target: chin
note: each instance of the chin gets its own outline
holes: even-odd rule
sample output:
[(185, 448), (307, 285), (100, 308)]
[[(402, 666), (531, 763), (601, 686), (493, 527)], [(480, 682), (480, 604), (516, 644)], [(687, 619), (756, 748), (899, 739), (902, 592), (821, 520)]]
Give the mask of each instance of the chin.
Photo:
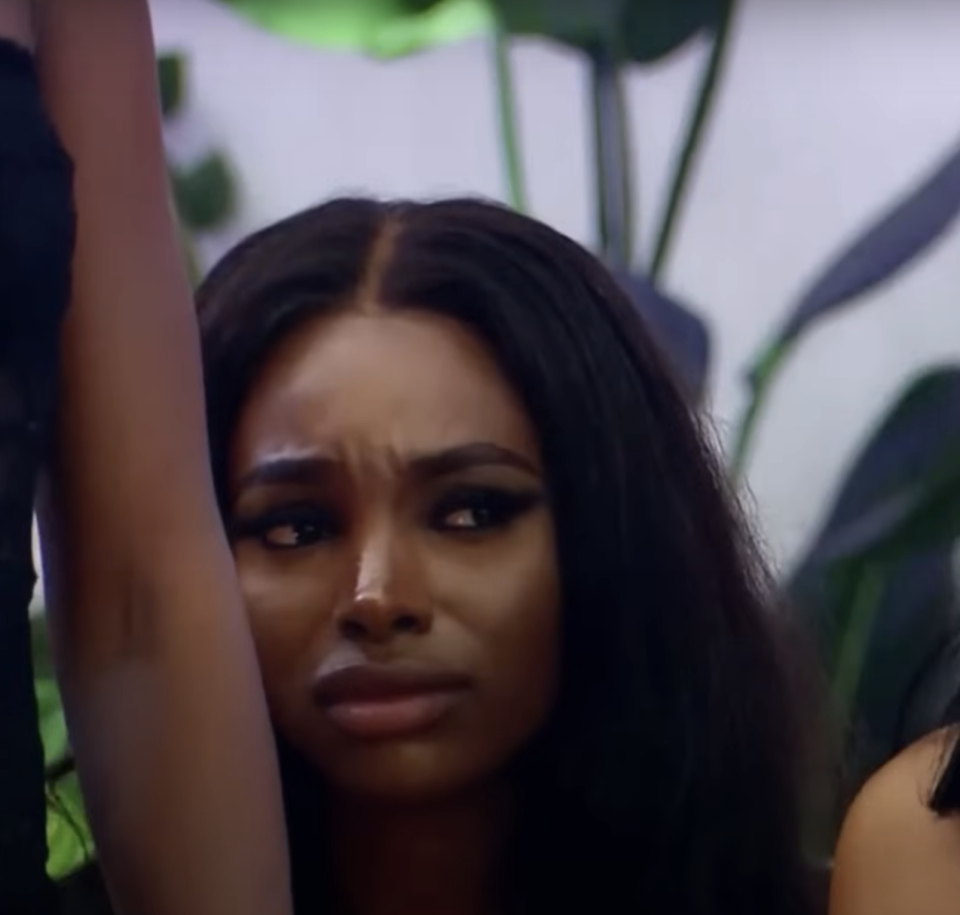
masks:
[(438, 746), (428, 741), (397, 741), (357, 746), (337, 754), (335, 759), (328, 757), (314, 758), (314, 763), (321, 773), (326, 784), (333, 793), (364, 801), (400, 805), (437, 803), (473, 790), (496, 775), (496, 766), (479, 765), (477, 755)]

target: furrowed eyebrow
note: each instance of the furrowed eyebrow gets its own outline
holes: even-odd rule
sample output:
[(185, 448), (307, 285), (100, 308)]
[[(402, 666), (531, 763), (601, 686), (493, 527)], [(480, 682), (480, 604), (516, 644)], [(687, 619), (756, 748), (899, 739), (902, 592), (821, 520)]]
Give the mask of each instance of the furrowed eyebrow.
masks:
[(253, 488), (289, 484), (299, 484), (320, 482), (328, 478), (336, 465), (333, 458), (311, 456), (307, 457), (288, 457), (270, 458), (255, 466), (242, 476), (237, 486), (237, 494)]
[(540, 472), (531, 460), (512, 450), (489, 442), (474, 442), (433, 453), (414, 457), (409, 463), (411, 470), (419, 476), (433, 478), (480, 466), (509, 466), (537, 476)]
[[(533, 475), (539, 475), (539, 470), (531, 460), (512, 450), (489, 442), (472, 442), (439, 451), (414, 456), (406, 463), (410, 473), (418, 477), (431, 479), (482, 466), (505, 466), (512, 467)], [(320, 483), (329, 479), (339, 463), (336, 459), (326, 456), (270, 457), (252, 468), (242, 476), (237, 486), (237, 495), (257, 487)]]

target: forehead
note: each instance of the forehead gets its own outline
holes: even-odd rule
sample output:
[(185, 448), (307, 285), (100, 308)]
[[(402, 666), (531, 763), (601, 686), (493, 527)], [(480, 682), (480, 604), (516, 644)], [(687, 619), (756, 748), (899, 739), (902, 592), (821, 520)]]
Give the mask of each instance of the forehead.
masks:
[(478, 440), (494, 442), (536, 458), (535, 434), (516, 395), (483, 344), (463, 326), (443, 316), (414, 310), (399, 312), (348, 313), (321, 317), (304, 324), (270, 354), (244, 405), (234, 439), (234, 465), (246, 465), (271, 454), (305, 450), (380, 449), (402, 454), (436, 450)]

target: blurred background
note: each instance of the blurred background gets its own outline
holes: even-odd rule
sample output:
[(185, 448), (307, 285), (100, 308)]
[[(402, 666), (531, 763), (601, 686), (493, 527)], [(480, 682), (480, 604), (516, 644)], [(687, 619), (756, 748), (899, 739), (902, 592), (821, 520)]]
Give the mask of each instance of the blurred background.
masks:
[[(741, 0), (721, 85), (700, 151), (677, 239), (663, 276), (665, 285), (710, 323), (715, 349), (710, 375), (712, 411), (725, 438), (746, 397), (741, 372), (782, 319), (812, 274), (960, 140), (960, 6), (941, 0), (804, 4), (781, 0)], [(237, 217), (202, 247), (206, 264), (242, 235), (321, 199), (343, 192), (422, 196), (468, 192), (508, 199), (499, 147), (493, 63), (488, 41), (478, 37), (389, 62), (291, 43), (261, 29), (213, 0), (152, 0), (158, 47), (187, 54), (189, 100), (181, 123), (167, 133), (174, 155), (187, 158), (215, 145), (227, 153), (239, 179)], [(931, 361), (960, 356), (960, 237), (959, 233), (902, 278), (873, 293), (869, 311), (851, 310), (803, 344), (802, 353), (784, 370), (747, 471), (763, 531), (778, 562), (787, 563), (813, 533), (842, 470), (881, 408), (913, 372)], [(521, 148), (530, 213), (595, 248), (588, 63), (580, 53), (544, 39), (521, 37), (511, 43)], [(710, 43), (699, 35), (660, 61), (627, 73), (627, 106), (631, 120), (637, 248), (648, 253)]]
[[(960, 5), (941, 0), (806, 4), (782, 0), (162, 0), (152, 0), (168, 151), (187, 252), (198, 279), (228, 247), (247, 233), (332, 195), (356, 192), (386, 196), (482, 194), (524, 209), (602, 254), (621, 277), (713, 426), (789, 599), (816, 637), (837, 717), (846, 725), (851, 780), (828, 788), (839, 809), (854, 785), (906, 742), (943, 720), (960, 680), (957, 540), (960, 533), (960, 233), (953, 224), (960, 208)], [(50, 760), (65, 750), (62, 723), (38, 639), (38, 684)], [(817, 853), (829, 858), (834, 818), (817, 839)], [(64, 846), (61, 870), (77, 859), (77, 848)]]

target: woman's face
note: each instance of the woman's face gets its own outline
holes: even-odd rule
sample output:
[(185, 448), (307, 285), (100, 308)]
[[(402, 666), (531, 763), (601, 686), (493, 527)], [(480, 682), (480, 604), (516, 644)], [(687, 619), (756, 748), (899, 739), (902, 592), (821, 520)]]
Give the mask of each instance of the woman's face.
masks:
[(498, 773), (545, 720), (553, 701), (559, 649), (559, 593), (553, 525), (536, 437), (522, 407), (484, 347), (459, 324), (427, 312), (349, 313), (315, 319), (275, 350), (265, 365), (243, 409), (231, 447), (229, 521), (239, 575), (275, 724), (285, 739), (313, 761), (336, 791), (391, 800), (425, 800), (468, 788)]

